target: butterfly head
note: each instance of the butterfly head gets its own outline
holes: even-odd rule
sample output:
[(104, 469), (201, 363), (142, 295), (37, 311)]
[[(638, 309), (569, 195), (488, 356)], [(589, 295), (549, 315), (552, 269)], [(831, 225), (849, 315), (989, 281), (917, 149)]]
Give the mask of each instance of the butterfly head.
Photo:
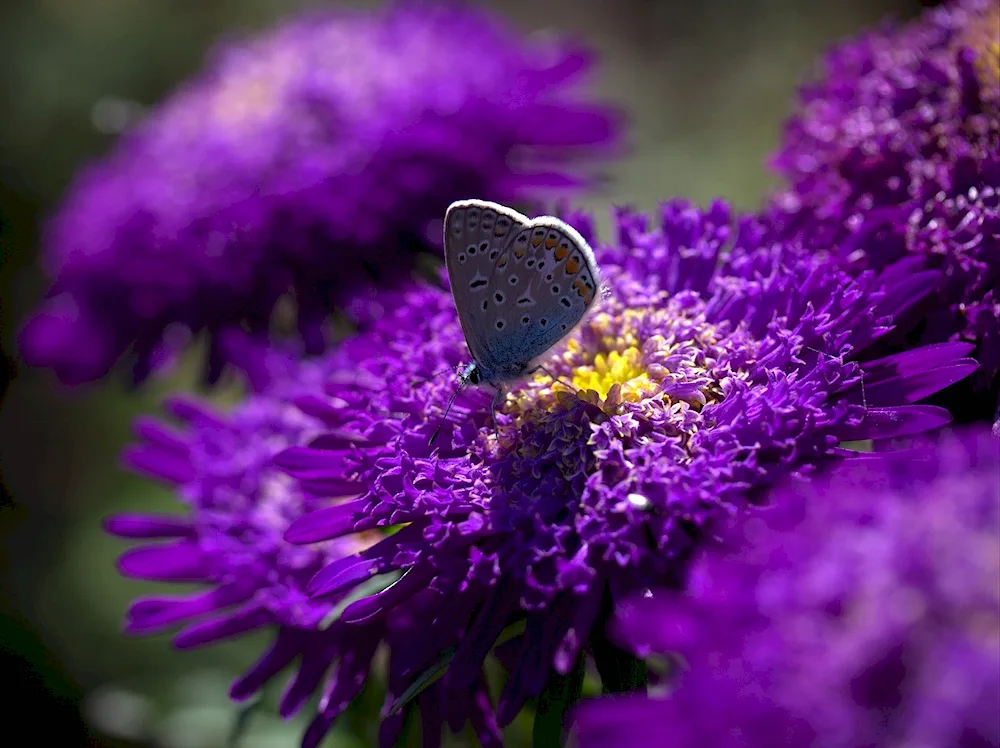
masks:
[(479, 367), (474, 361), (463, 367), (459, 374), (460, 382), (462, 386), (470, 385), (477, 386), (483, 381)]

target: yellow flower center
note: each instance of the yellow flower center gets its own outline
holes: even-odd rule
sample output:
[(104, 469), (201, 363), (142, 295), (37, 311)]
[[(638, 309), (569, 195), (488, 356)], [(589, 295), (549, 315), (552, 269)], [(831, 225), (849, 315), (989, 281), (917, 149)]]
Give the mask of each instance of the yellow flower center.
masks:
[(683, 413), (697, 414), (705, 404), (721, 399), (719, 385), (709, 371), (718, 354), (721, 333), (701, 316), (700, 311), (683, 308), (665, 294), (648, 307), (631, 308), (614, 301), (605, 302), (605, 308), (585, 319), (559, 352), (542, 361), (547, 371), (538, 371), (525, 383), (507, 396), (502, 412), (514, 417), (514, 427), (551, 421), (554, 414), (565, 413), (584, 403), (600, 410), (603, 415), (591, 410), (591, 418), (611, 417), (627, 410), (640, 417), (673, 411), (693, 429), (694, 419), (684, 417)]

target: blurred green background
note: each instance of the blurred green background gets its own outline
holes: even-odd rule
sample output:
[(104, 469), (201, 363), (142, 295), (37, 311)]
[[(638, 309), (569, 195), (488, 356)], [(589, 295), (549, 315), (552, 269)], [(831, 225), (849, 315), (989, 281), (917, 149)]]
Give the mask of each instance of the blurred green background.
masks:
[[(111, 149), (122, 126), (198, 69), (207, 47), (222, 33), (265, 27), (305, 3), (273, 0), (8, 0), (0, 6), (0, 296), (5, 389), (0, 424), (0, 468), (7, 496), (0, 512), (0, 641), (8, 695), (2, 702), (5, 733), (65, 745), (213, 748), (224, 746), (238, 710), (225, 699), (229, 680), (257, 656), (262, 641), (248, 639), (194, 653), (173, 653), (165, 637), (126, 639), (118, 630), (128, 600), (150, 590), (116, 575), (113, 562), (125, 544), (102, 535), (100, 517), (125, 509), (170, 510), (174, 506), (168, 491), (120, 471), (117, 458), (136, 414), (154, 411), (165, 392), (195, 386), (191, 363), (169, 379), (154, 380), (137, 393), (111, 383), (68, 392), (45, 372), (28, 370), (17, 363), (15, 339), (20, 320), (45, 288), (36, 261), (40, 225), (55, 206), (77, 168)], [(606, 220), (608, 203), (625, 202), (649, 209), (665, 196), (680, 195), (700, 202), (721, 195), (743, 208), (754, 208), (774, 182), (762, 164), (776, 144), (796, 86), (813, 68), (817, 55), (834, 40), (877, 22), (887, 14), (906, 19), (922, 9), (917, 0), (703, 0), (693, 3), (658, 0), (495, 0), (492, 7), (526, 32), (561, 30), (578, 33), (603, 54), (594, 90), (627, 109), (632, 119), (630, 155), (613, 166), (605, 191), (584, 201)], [(282, 723), (267, 703), (251, 716), (244, 748), (296, 745), (302, 722)], [(370, 692), (329, 745), (372, 746), (379, 694)], [(514, 725), (510, 742), (523, 745), (524, 725)], [(214, 396), (232, 399), (237, 394), (231, 386)]]

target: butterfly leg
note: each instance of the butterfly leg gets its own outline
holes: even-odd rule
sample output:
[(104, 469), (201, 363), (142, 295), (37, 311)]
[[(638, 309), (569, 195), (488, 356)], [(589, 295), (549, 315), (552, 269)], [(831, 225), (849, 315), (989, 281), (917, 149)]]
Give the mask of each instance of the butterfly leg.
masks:
[(504, 397), (504, 392), (501, 387), (491, 384), (495, 389), (496, 391), (491, 403), (491, 414), (495, 435), (499, 442), (499, 431), (496, 416), (497, 409), (501, 404)]
[(531, 375), (539, 371), (541, 371), (551, 378), (553, 381), (557, 381), (575, 392), (579, 392), (579, 389), (569, 382), (561, 378), (557, 377), (548, 369), (543, 365), (537, 365), (526, 373)]

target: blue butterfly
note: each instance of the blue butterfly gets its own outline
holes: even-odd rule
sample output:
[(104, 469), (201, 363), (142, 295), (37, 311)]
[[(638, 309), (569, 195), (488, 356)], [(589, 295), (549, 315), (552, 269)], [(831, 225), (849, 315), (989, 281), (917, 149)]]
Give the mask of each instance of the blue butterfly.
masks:
[[(489, 385), (496, 391), (491, 408), (493, 416), (504, 395), (504, 384), (545, 369), (537, 361), (577, 326), (599, 295), (600, 284), (593, 250), (575, 229), (555, 217), (545, 216), (531, 219), (503, 205), (481, 200), (464, 200), (453, 203), (447, 210), (444, 223), (445, 261), (459, 319), (473, 360), (460, 372), (460, 385), (447, 405), (445, 418), (459, 392), (467, 385)], [(430, 440), (436, 438), (440, 425)]]

